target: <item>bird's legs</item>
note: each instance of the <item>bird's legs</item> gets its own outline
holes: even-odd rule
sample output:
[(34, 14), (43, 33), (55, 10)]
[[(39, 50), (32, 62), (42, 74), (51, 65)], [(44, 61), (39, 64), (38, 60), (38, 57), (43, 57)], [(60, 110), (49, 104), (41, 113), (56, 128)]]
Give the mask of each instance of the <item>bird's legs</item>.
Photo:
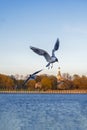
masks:
[(48, 67), (49, 70), (50, 68), (50, 62), (45, 66)]
[(52, 62), (51, 68), (53, 68), (53, 64)]
[(53, 63), (52, 63), (48, 65), (48, 69), (53, 68)]

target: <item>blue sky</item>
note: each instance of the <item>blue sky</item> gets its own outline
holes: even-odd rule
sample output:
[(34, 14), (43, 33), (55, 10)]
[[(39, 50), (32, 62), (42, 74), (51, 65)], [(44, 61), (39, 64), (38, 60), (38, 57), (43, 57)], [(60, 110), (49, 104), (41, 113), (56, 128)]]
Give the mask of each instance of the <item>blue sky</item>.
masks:
[[(42, 73), (57, 75), (58, 67), (60, 67), (62, 72), (63, 73), (67, 73), (67, 72), (72, 75), (75, 74), (83, 75), (87, 75), (87, 0), (0, 0), (0, 73), (11, 75), (9, 74), (21, 74), (25, 75), (33, 72), (42, 68), (44, 69)], [(60, 46), (58, 51), (55, 53), (59, 60), (59, 63), (55, 63), (52, 69), (48, 70), (45, 66), (47, 63), (45, 59), (43, 57), (39, 56), (29, 49), (29, 46), (33, 46), (41, 48), (47, 50), (51, 55), (51, 52), (55, 43), (57, 38), (59, 38), (60, 42)]]

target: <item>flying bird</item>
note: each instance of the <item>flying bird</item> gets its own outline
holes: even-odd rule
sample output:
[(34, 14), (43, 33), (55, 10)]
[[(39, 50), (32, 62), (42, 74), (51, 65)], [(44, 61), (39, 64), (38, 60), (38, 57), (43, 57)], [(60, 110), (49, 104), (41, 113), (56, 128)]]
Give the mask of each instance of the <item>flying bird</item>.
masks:
[(30, 74), (28, 78), (24, 81), (23, 86), (27, 83), (27, 81), (31, 79), (32, 80), (34, 80), (36, 78), (36, 74), (42, 71), (42, 69), (38, 71), (37, 71), (32, 74)]
[(55, 55), (55, 50), (56, 52), (59, 48), (59, 39), (57, 39), (57, 40), (52, 51), (52, 56), (49, 55), (48, 52), (45, 51), (45, 50), (34, 47), (30, 46), (31, 51), (32, 50), (39, 55), (44, 56), (44, 57), (48, 63), (46, 66), (46, 68), (47, 66), (49, 70), (50, 64), (52, 64), (51, 69), (53, 67), (53, 63), (56, 62), (58, 62), (58, 60), (56, 56)]

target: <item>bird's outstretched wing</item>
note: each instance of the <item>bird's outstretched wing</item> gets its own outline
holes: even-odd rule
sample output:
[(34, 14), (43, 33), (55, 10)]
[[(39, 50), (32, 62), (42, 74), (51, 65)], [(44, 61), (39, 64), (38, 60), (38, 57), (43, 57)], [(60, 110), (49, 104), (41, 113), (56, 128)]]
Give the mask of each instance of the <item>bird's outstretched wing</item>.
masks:
[(56, 44), (55, 42), (54, 49), (52, 51), (52, 56), (55, 56), (54, 52), (59, 49), (59, 39), (57, 39)]
[(22, 86), (24, 86), (26, 83), (31, 77), (30, 75), (24, 82)]
[(33, 76), (42, 71), (42, 68), (41, 70), (35, 72), (31, 75)]
[(42, 71), (42, 69), (38, 71), (37, 71), (30, 75), (29, 76), (24, 82), (23, 85), (24, 86), (28, 80), (33, 79), (35, 79), (35, 75), (40, 72)]
[(31, 49), (36, 53), (39, 55), (40, 55), (44, 56), (47, 61), (48, 62), (49, 62), (51, 57), (50, 56), (46, 51), (35, 47), (30, 46), (30, 50)]

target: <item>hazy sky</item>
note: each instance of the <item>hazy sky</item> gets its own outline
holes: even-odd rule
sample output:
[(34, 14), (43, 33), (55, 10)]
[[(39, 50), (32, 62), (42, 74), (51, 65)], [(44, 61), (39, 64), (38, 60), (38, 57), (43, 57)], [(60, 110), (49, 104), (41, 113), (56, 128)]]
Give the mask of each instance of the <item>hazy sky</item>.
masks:
[[(21, 74), (25, 75), (33, 72), (38, 70), (42, 68), (44, 68), (43, 72), (42, 73), (57, 75), (58, 67), (60, 66), (62, 74), (63, 73), (67, 73), (67, 72), (72, 75), (75, 74), (87, 75), (87, 0), (0, 0), (0, 73), (7, 74)], [(50, 53), (50, 55), (57, 38), (59, 38), (60, 42), (60, 46), (58, 51), (55, 53), (59, 60), (59, 63), (54, 63), (53, 68), (49, 70), (45, 67), (47, 63), (45, 59), (42, 57), (36, 54), (31, 50), (29, 48), (30, 45), (37, 47), (47, 50)]]

